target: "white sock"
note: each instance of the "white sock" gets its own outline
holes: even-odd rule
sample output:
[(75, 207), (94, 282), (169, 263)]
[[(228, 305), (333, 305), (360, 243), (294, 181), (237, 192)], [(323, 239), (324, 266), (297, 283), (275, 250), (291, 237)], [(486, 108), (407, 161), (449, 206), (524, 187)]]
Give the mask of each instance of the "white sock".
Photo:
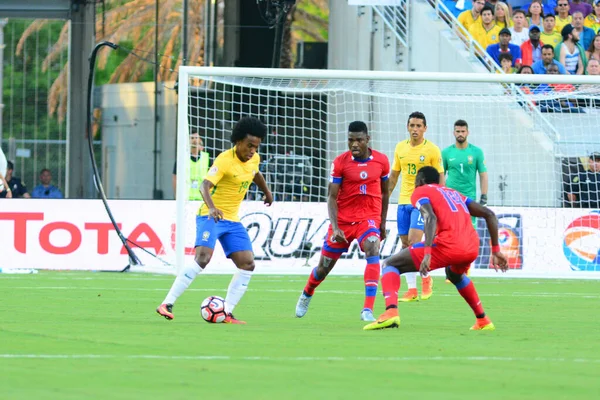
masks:
[(186, 266), (176, 278), (174, 282), (163, 303), (164, 304), (174, 304), (175, 302), (183, 293), (190, 285), (198, 274), (202, 271), (202, 268), (195, 262), (192, 264), (194, 265)]
[(235, 307), (246, 292), (249, 282), (252, 276), (252, 271), (249, 271), (238, 269), (233, 276), (228, 288), (226, 297), (225, 302), (225, 309), (227, 313), (232, 313)]
[(417, 278), (418, 272), (410, 272), (408, 273), (404, 273), (403, 275), (405, 276), (408, 289), (416, 289), (417, 285)]

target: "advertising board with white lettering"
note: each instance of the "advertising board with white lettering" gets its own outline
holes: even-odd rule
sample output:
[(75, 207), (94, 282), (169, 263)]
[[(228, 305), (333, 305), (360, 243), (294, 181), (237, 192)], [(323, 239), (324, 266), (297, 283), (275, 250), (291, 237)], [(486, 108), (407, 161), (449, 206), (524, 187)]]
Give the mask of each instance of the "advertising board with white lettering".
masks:
[[(4, 202), (0, 214), (0, 238), (3, 266), (9, 268), (27, 268), (73, 270), (119, 270), (129, 264), (127, 254), (99, 200), (12, 200)], [(600, 278), (600, 212), (596, 210), (535, 208), (492, 207), (498, 218), (501, 249), (509, 259), (510, 270), (505, 276)], [(287, 274), (308, 273), (317, 263), (329, 222), (325, 203), (274, 203), (272, 207), (265, 207), (261, 202), (244, 202), (240, 214), (242, 223), (246, 228), (252, 241), (258, 273)], [(116, 200), (109, 203), (119, 227), (133, 245), (134, 250), (146, 266), (172, 264), (165, 269), (175, 272), (175, 225), (176, 205), (174, 201), (138, 201)], [(490, 250), (489, 237), (483, 220), (478, 220), (477, 230), (480, 236), (480, 255), (474, 264), (473, 275), (497, 275), (490, 267)], [(357, 244), (353, 243), (333, 270), (338, 274), (362, 274), (365, 262)], [(401, 246), (396, 227), (396, 206), (391, 205), (388, 213), (387, 238), (382, 242), (381, 253), (384, 258), (400, 250)], [(185, 243), (186, 251), (186, 262), (193, 262), (196, 204), (189, 203), (187, 211)], [(235, 269), (218, 244), (208, 269), (209, 273), (230, 273)], [(147, 254), (158, 255), (159, 260)]]

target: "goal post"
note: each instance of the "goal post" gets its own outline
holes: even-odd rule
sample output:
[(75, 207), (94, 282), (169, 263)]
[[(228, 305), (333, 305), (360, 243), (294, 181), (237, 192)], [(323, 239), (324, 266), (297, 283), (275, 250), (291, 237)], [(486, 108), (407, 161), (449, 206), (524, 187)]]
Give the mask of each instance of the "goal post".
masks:
[[(568, 204), (565, 194), (573, 189), (572, 181), (579, 167), (590, 168), (586, 161), (590, 154), (600, 150), (600, 140), (595, 132), (600, 123), (600, 104), (595, 101), (600, 88), (600, 76), (541, 75), (316, 70), (203, 67), (180, 67), (179, 74), (177, 148), (177, 187), (175, 243), (176, 263), (179, 268), (189, 261), (189, 249), (195, 239), (194, 218), (198, 204), (187, 202), (190, 131), (199, 131), (212, 161), (221, 152), (230, 147), (229, 136), (234, 123), (242, 116), (250, 115), (260, 119), (268, 126), (268, 136), (259, 149), (262, 171), (276, 198), (275, 213), (282, 212), (288, 221), (270, 216), (271, 231), (266, 234), (260, 230), (260, 222), (244, 222), (256, 247), (261, 234), (266, 237), (258, 255), (259, 262), (283, 262), (304, 265), (315, 253), (319, 229), (307, 221), (302, 240), (294, 233), (315, 213), (326, 214), (327, 176), (334, 157), (347, 149), (346, 131), (350, 121), (363, 120), (368, 125), (373, 148), (383, 152), (392, 160), (395, 144), (407, 139), (406, 122), (411, 111), (422, 111), (427, 118), (428, 129), (424, 137), (442, 149), (454, 144), (453, 128), (455, 120), (464, 119), (469, 125), (469, 142), (484, 150), (489, 178), (488, 203), (503, 218), (500, 225), (521, 242), (512, 248), (517, 269), (522, 268), (525, 248), (531, 244), (531, 260), (537, 255), (544, 259), (545, 248), (534, 249), (534, 243), (545, 241), (541, 232), (545, 229), (556, 237), (563, 264), (572, 270), (596, 268), (591, 254), (598, 251), (591, 238), (587, 241), (575, 233), (576, 240), (566, 244), (565, 233), (569, 222), (588, 212), (578, 203)], [(563, 247), (570, 247), (582, 261), (568, 260)], [(539, 221), (537, 228), (523, 235), (528, 220)], [(398, 250), (397, 243), (389, 239), (382, 246), (389, 251)], [(247, 199), (258, 200), (261, 194), (251, 187)], [(533, 267), (533, 275), (562, 274), (557, 270), (547, 273)], [(388, 227), (395, 225), (396, 213), (389, 211)], [(398, 199), (399, 183), (389, 202), (394, 205)], [(298, 246), (292, 254), (285, 253), (283, 248)], [(490, 254), (483, 238), (482, 253)], [(389, 233), (396, 235), (395, 226)], [(252, 210), (261, 205), (257, 201)]]

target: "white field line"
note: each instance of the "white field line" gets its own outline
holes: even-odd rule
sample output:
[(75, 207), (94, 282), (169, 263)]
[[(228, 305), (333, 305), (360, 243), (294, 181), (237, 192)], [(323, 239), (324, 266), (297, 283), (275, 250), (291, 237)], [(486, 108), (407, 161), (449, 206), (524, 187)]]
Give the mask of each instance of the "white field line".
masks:
[(279, 361), (302, 362), (327, 361), (352, 362), (372, 361), (409, 362), (413, 361), (468, 362), (530, 362), (553, 363), (600, 363), (600, 359), (580, 358), (516, 357), (474, 356), (462, 356), (402, 357), (339, 357), (333, 356), (311, 357), (281, 357), (259, 356), (194, 355), (155, 355), (151, 354), (129, 355), (66, 354), (0, 354), (0, 359), (68, 359), (72, 360), (79, 359), (105, 359), (172, 360), (184, 360), (209, 361), (213, 360), (236, 361)]
[[(70, 286), (12, 286), (5, 289), (28, 290), (70, 290), (109, 291), (122, 291), (159, 292), (167, 291), (168, 288), (140, 288), (92, 287)], [(600, 298), (600, 294), (596, 293), (562, 292), (536, 292), (532, 293), (526, 292), (498, 293), (493, 293), (481, 292), (482, 297), (541, 297), (554, 298), (567, 296), (574, 297), (595, 299)], [(286, 293), (299, 293), (302, 289), (300, 286), (297, 290), (289, 289), (263, 289), (265, 288), (255, 289), (249, 288), (248, 291), (257, 292)], [(318, 293), (338, 294), (349, 295), (364, 294), (364, 290), (319, 290)], [(225, 290), (222, 288), (190, 288), (185, 291), (200, 292), (212, 292)], [(458, 295), (454, 293), (436, 293), (435, 296), (444, 297), (453, 297)]]

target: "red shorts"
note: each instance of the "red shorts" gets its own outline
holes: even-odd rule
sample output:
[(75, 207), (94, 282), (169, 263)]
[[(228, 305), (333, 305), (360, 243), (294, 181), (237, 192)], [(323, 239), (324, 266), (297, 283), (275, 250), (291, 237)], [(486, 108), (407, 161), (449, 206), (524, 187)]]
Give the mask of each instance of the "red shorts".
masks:
[[(471, 264), (478, 257), (478, 246), (468, 246), (472, 249), (462, 248), (456, 244), (450, 245), (439, 244), (435, 243), (431, 249), (431, 259), (430, 270), (434, 270), (450, 266), (453, 272), (461, 274), (466, 272), (469, 268)], [(422, 242), (414, 245), (409, 248), (410, 254), (418, 272), (424, 256), (424, 243)]]
[(353, 240), (357, 240), (361, 250), (363, 250), (362, 242), (366, 239), (372, 236), (380, 237), (380, 222), (376, 220), (367, 220), (349, 224), (343, 223), (339, 223), (339, 227), (343, 232), (348, 242), (342, 242), (340, 243), (332, 241), (333, 232), (331, 224), (329, 227), (321, 253), (328, 258), (339, 259), (348, 249)]

